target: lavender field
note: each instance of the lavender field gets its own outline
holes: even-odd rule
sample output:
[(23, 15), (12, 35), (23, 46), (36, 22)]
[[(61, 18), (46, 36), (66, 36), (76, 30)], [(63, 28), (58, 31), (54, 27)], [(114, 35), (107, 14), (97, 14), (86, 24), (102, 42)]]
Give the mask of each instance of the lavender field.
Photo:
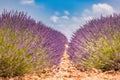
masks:
[(120, 0), (0, 0), (0, 80), (120, 80)]
[[(85, 77), (88, 73), (85, 72), (93, 72), (93, 74), (97, 74), (105, 72), (113, 70), (113, 72), (119, 72), (120, 68), (120, 49), (119, 51), (120, 45), (120, 15), (116, 14), (105, 17), (101, 16), (101, 18), (99, 19), (94, 19), (90, 21), (77, 30), (72, 37), (71, 41), (69, 43), (66, 37), (61, 33), (51, 28), (46, 26), (40, 22), (36, 22), (35, 20), (28, 16), (23, 12), (13, 11), (7, 12), (9, 11), (4, 10), (4, 11), (0, 16), (0, 76), (3, 80), (5, 79), (9, 80), (9, 78), (27, 75), (30, 75), (35, 74), (40, 76), (45, 75), (49, 75), (48, 79), (51, 80), (63, 79), (68, 80), (70, 79), (75, 80), (80, 80), (78, 79), (85, 80), (79, 77), (81, 76)], [(46, 80), (48, 76), (45, 76), (44, 79), (40, 78), (37, 78), (37, 80)], [(119, 80), (118, 78), (119, 74), (116, 79), (116, 77), (115, 76), (115, 80)], [(105, 80), (109, 80), (109, 76), (108, 78)], [(28, 78), (24, 80), (29, 80), (29, 78)], [(34, 78), (30, 80), (36, 80)], [(90, 79), (84, 79), (87, 80), (92, 80)], [(18, 80), (21, 78), (17, 78)], [(75, 74), (77, 75), (72, 75)], [(66, 76), (67, 78), (64, 77)], [(15, 80), (17, 79), (12, 79)]]

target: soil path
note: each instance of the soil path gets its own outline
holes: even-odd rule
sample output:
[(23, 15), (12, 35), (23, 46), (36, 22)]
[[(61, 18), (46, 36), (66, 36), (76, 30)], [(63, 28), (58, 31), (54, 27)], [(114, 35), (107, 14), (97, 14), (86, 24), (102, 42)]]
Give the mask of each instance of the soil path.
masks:
[(117, 72), (111, 71), (103, 73), (94, 69), (92, 71), (86, 72), (82, 72), (79, 70), (77, 68), (72, 62), (70, 59), (68, 54), (67, 53), (68, 46), (67, 44), (62, 58), (61, 59), (61, 64), (60, 62), (58, 70), (55, 70), (54, 74), (51, 75), (51, 72), (50, 75), (44, 77), (46, 78), (44, 79), (43, 78), (39, 80), (43, 80), (120, 80), (120, 72)]
[(59, 64), (59, 68), (57, 73), (52, 77), (54, 78), (50, 78), (46, 80), (80, 80), (78, 78), (78, 74), (79, 76), (79, 78), (83, 76), (78, 73), (80, 73), (79, 69), (78, 71), (77, 69), (73, 63), (72, 64), (72, 60), (71, 62), (69, 56), (67, 53), (68, 46), (67, 44), (62, 58), (61, 59), (61, 63)]

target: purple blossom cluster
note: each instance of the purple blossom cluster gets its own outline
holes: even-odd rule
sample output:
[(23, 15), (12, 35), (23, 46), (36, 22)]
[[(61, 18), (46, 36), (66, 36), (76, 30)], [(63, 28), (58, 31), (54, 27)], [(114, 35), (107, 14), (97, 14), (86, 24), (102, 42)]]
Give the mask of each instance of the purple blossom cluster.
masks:
[[(41, 33), (40, 34), (41, 40), (41, 44), (44, 48), (44, 50), (49, 52), (49, 54), (48, 54), (50, 59), (52, 59), (52, 62), (55, 64), (53, 65), (58, 65), (60, 62), (60, 58), (61, 60), (62, 55), (64, 52), (65, 48), (65, 44), (67, 44), (67, 39), (64, 35), (59, 32), (52, 29), (48, 27), (41, 27), (40, 32), (43, 32)], [(37, 26), (41, 26), (41, 23), (38, 23)]]
[(117, 65), (120, 64), (120, 56), (119, 59), (117, 58), (116, 54), (119, 55), (120, 55), (120, 49), (119, 51), (120, 45), (120, 15), (114, 14), (106, 17), (101, 16), (101, 18), (99, 19), (94, 19), (90, 21), (86, 24), (82, 26), (81, 27), (81, 28), (77, 30), (75, 34), (73, 36), (69, 45), (68, 53), (73, 61), (78, 65), (83, 65), (85, 67), (90, 67), (94, 68), (110, 70), (111, 69), (120, 69), (120, 67)]
[[(60, 60), (65, 48), (65, 44), (67, 43), (67, 40), (65, 36), (61, 33), (57, 31), (46, 26), (40, 22), (37, 22), (33, 19), (27, 16), (24, 12), (11, 11), (10, 12), (4, 11), (0, 16), (0, 59), (3, 60), (2, 56), (9, 56), (4, 58), (6, 59), (6, 62), (9, 57), (12, 63), (12, 61), (13, 60), (14, 62), (15, 57), (23, 61), (23, 60), (27, 61), (24, 63), (26, 64), (30, 62), (26, 62), (29, 61), (30, 61), (31, 66), (32, 64), (32, 67), (36, 67), (38, 69), (39, 67), (39, 69), (47, 67), (51, 67), (54, 65), (58, 65), (60, 61)], [(0, 76), (3, 75), (3, 74), (1, 74), (3, 70), (0, 67)], [(3, 66), (4, 68), (4, 65), (2, 65), (2, 62), (0, 62), (2, 67)], [(20, 63), (18, 63), (16, 64), (16, 61), (14, 65), (16, 65)], [(4, 74), (8, 76), (10, 74)], [(8, 63), (6, 64), (9, 64), (9, 60)], [(13, 54), (15, 55), (10, 55)], [(13, 57), (14, 59), (12, 59)], [(24, 64), (23, 66), (25, 66)], [(30, 66), (29, 64), (28, 66)], [(26, 58), (28, 59), (25, 59)]]

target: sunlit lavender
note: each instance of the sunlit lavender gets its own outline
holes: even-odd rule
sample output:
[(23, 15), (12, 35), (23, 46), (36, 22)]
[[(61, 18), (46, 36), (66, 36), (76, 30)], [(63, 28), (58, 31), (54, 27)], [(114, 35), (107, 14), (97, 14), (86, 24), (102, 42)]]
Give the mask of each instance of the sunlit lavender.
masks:
[(102, 15), (100, 19), (94, 19), (89, 22), (83, 26), (78, 30), (77, 31), (73, 36), (70, 45), (69, 43), (70, 49), (69, 47), (68, 53), (73, 61), (79, 66), (82, 66), (87, 69), (95, 68), (100, 69), (104, 71), (109, 70), (120, 70), (120, 15), (114, 14), (106, 17), (102, 17)]
[(43, 68), (50, 68), (55, 65), (58, 65), (65, 48), (65, 44), (67, 43), (67, 40), (65, 36), (59, 32), (52, 29), (46, 26), (40, 22), (36, 22), (35, 20), (30, 17), (23, 13), (25, 12), (9, 11), (11, 12), (4, 11), (0, 16), (0, 76), (5, 77), (17, 76), (22, 75), (28, 73), (41, 72), (45, 69)]

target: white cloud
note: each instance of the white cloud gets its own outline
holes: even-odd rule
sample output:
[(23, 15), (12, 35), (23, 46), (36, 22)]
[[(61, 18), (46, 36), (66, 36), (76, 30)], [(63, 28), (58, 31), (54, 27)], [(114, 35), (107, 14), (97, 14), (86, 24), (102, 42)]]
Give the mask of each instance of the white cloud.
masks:
[(33, 0), (21, 0), (21, 4), (34, 4), (35, 1)]
[(93, 13), (103, 13), (110, 14), (114, 13), (114, 11), (113, 7), (107, 4), (103, 3), (104, 4), (98, 3), (100, 4), (94, 4), (92, 7)]
[(50, 20), (55, 23), (58, 21), (59, 17), (54, 15), (50, 17)]
[(116, 13), (118, 12), (110, 5), (105, 3), (99, 3), (97, 4), (93, 4), (91, 8), (92, 9), (85, 9), (82, 14), (83, 19), (86, 20), (90, 20), (94, 18), (98, 18), (102, 15), (103, 16), (113, 15), (111, 14)]
[(60, 15), (60, 14), (57, 10), (56, 12), (55, 10), (54, 15), (51, 16), (50, 19), (53, 23), (59, 23), (69, 20), (70, 18), (68, 15), (68, 14), (67, 10), (66, 13), (67, 15), (63, 14), (65, 15)]
[(65, 10), (64, 13), (66, 15), (70, 15), (69, 11)]
[(91, 20), (94, 18), (99, 18), (102, 14), (104, 16), (109, 15), (115, 12), (116, 12), (114, 8), (111, 6), (107, 4), (103, 3), (104, 4), (98, 3), (100, 4), (93, 4), (91, 8), (92, 9), (85, 9), (82, 13), (81, 15), (73, 16), (71, 17), (73, 18), (71, 18), (74, 23), (77, 24), (79, 23), (79, 25), (82, 25)]
[(62, 19), (69, 20), (69, 17), (67, 16), (61, 16)]

